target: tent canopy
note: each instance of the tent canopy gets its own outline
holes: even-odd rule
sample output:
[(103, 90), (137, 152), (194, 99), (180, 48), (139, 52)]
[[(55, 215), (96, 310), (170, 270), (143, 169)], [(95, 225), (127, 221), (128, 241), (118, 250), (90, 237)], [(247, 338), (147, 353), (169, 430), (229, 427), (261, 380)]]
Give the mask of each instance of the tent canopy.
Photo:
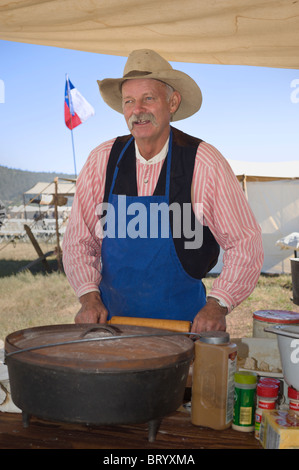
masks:
[[(294, 232), (298, 232), (299, 222), (299, 162), (295, 161), (286, 162), (248, 162), (232, 160), (228, 160), (233, 170), (241, 184), (257, 221), (261, 225), (264, 251), (264, 263), (262, 268), (262, 272), (267, 273), (290, 273), (291, 269), (290, 258), (292, 251), (282, 250), (276, 241)], [(219, 261), (212, 271), (218, 274), (223, 268), (221, 255)]]
[(126, 56), (133, 50), (139, 48), (153, 48), (168, 60), (175, 61), (214, 64), (246, 65), (287, 68), (299, 68), (299, 2), (292, 0), (184, 0), (154, 0), (149, 1), (121, 0), (16, 0), (12, 2), (0, 0), (0, 39), (35, 44), (59, 47), (113, 55)]
[[(49, 195), (54, 195), (55, 193), (55, 183), (54, 183), (41, 182), (37, 183), (23, 194), (38, 195), (42, 195), (40, 194)], [(57, 188), (57, 193), (62, 196), (74, 196), (76, 187), (75, 183), (58, 183)]]
[(299, 179), (299, 161), (292, 161), (270, 162), (250, 162), (234, 160), (228, 160), (228, 161), (239, 181), (243, 181), (245, 178), (247, 182), (252, 181), (271, 181), (287, 179)]

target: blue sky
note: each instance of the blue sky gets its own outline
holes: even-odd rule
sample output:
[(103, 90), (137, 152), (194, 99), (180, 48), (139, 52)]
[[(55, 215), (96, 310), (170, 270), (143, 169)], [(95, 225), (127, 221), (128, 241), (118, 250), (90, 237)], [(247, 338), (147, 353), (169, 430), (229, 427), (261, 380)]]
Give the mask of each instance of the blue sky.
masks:
[[(0, 164), (12, 168), (34, 171), (48, 171), (74, 173), (71, 133), (64, 123), (64, 97), (65, 79), (66, 73), (74, 85), (95, 108), (96, 114), (73, 131), (76, 156), (77, 173), (81, 169), (90, 151), (102, 142), (116, 136), (128, 133), (123, 116), (110, 109), (102, 100), (98, 88), (97, 79), (122, 76), (126, 58), (42, 46), (0, 41)], [(299, 160), (299, 70), (241, 66), (176, 63), (172, 62), (172, 66), (190, 75), (201, 87), (203, 95), (203, 104), (200, 111), (188, 119), (174, 123), (175, 127), (198, 137), (216, 146), (227, 159), (257, 162), (271, 162)]]

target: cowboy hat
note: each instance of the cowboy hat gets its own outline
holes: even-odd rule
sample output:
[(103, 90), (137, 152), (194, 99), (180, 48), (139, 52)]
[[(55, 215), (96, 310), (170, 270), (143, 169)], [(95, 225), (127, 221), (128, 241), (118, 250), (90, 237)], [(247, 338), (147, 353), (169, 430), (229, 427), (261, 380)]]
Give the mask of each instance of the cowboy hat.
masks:
[(99, 89), (103, 99), (111, 108), (118, 112), (123, 113), (122, 106), (122, 95), (121, 88), (124, 81), (132, 79), (138, 79), (142, 78), (159, 80), (169, 85), (181, 94), (181, 103), (172, 120), (176, 121), (187, 118), (195, 113), (201, 108), (202, 98), (201, 90), (193, 79), (183, 72), (173, 69), (171, 65), (162, 57), (154, 51), (146, 49), (134, 50), (128, 57), (124, 70), (122, 78), (116, 79), (109, 78), (102, 80), (98, 80)]

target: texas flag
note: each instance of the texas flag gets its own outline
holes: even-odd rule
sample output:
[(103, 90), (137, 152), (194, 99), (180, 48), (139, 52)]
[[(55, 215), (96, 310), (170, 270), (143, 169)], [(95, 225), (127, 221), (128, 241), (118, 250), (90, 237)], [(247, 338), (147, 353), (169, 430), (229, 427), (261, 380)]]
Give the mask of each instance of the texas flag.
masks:
[(80, 93), (74, 86), (67, 76), (66, 80), (65, 91), (64, 114), (65, 114), (65, 122), (67, 127), (72, 130), (77, 126), (84, 122), (90, 117), (95, 114), (95, 110)]

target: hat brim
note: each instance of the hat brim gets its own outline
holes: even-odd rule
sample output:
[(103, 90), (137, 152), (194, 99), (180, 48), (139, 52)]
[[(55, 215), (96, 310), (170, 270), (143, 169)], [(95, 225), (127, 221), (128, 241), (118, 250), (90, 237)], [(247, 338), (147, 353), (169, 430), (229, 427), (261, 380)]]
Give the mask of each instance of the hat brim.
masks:
[(179, 107), (173, 117), (172, 121), (178, 121), (194, 115), (200, 108), (202, 103), (202, 94), (200, 89), (195, 81), (185, 73), (173, 69), (159, 72), (148, 73), (132, 75), (118, 79), (114, 79), (110, 78), (97, 81), (98, 83), (101, 95), (106, 104), (119, 113), (123, 114), (122, 105), (121, 85), (125, 80), (140, 79), (155, 79), (163, 82), (171, 86), (175, 90), (179, 92), (181, 96), (181, 102)]

